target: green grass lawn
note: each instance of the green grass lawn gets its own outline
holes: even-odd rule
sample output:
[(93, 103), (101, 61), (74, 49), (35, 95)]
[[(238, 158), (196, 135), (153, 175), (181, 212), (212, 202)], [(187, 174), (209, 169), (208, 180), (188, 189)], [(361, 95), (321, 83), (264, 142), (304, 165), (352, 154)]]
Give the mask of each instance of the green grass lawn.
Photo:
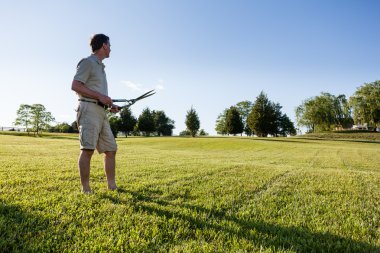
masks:
[(79, 176), (76, 163), (79, 152), (79, 142), (70, 135), (49, 136), (41, 138), (0, 135), (0, 252), (52, 252), (74, 252), (254, 252), (380, 252), (380, 143), (343, 140), (322, 140), (291, 138), (118, 138), (117, 177), (120, 192), (106, 191), (107, 185), (102, 166), (102, 156), (94, 154), (91, 170), (91, 184), (94, 193), (90, 195), (81, 194)]

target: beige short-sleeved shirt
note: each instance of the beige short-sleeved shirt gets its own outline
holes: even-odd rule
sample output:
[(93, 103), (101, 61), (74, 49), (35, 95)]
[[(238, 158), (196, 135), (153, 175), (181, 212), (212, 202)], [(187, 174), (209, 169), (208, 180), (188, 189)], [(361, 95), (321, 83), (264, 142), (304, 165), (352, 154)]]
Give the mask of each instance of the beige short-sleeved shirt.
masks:
[[(73, 79), (83, 83), (90, 89), (98, 92), (104, 95), (108, 96), (108, 87), (105, 70), (105, 65), (101, 62), (99, 60), (93, 53), (92, 55), (88, 57), (83, 59), (79, 62), (77, 67), (77, 71)], [(79, 94), (77, 95), (81, 98), (85, 98)]]

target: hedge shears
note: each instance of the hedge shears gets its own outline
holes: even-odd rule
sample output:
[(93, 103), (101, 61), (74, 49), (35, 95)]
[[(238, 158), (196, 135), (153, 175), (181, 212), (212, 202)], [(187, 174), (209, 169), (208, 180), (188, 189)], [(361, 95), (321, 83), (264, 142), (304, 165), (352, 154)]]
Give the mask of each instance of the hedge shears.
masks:
[(151, 90), (138, 97), (133, 99), (112, 99), (112, 102), (122, 102), (126, 103), (126, 104), (122, 106), (118, 106), (118, 110), (120, 110), (124, 108), (128, 108), (134, 104), (136, 102), (142, 99), (146, 98), (155, 94), (154, 90)]

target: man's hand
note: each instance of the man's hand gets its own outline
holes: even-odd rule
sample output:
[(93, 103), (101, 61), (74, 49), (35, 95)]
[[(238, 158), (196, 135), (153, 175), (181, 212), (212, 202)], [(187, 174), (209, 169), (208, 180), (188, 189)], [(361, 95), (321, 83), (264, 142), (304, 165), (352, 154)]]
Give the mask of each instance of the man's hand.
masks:
[(100, 95), (102, 96), (99, 96), (98, 100), (100, 100), (98, 101), (102, 103), (102, 104), (111, 106), (113, 105), (112, 100), (110, 97), (104, 95)]
[(110, 111), (113, 113), (118, 113), (119, 111), (119, 106), (112, 104), (110, 108)]

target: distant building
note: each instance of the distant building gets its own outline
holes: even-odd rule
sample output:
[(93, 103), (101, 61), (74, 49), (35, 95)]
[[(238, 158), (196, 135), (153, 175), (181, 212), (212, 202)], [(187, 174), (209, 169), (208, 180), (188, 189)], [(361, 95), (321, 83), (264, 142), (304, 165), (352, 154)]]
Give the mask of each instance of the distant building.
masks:
[(10, 127), (0, 127), (0, 131), (15, 131), (22, 132), (26, 132), (26, 128)]
[(376, 130), (374, 126), (368, 125), (368, 123), (363, 123), (365, 124), (361, 124), (353, 125), (352, 129), (355, 130), (366, 130), (371, 131)]

